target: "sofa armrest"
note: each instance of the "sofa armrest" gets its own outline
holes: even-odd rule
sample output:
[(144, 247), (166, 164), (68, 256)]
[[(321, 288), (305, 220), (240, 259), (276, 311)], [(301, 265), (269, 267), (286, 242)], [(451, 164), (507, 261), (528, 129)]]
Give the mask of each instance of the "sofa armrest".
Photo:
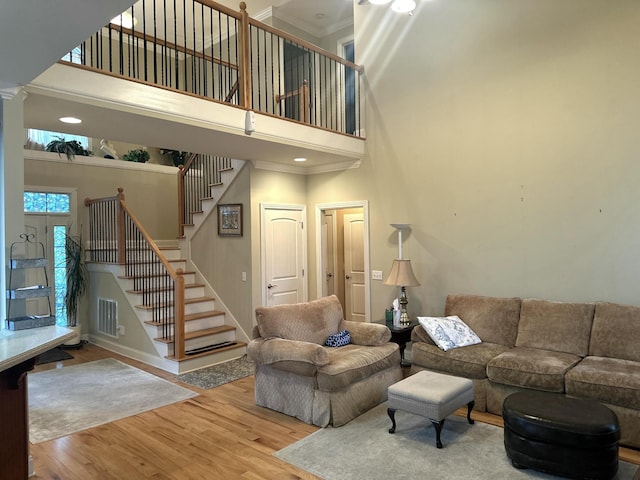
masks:
[(329, 364), (329, 357), (325, 348), (320, 345), (312, 343), (271, 337), (273, 338), (259, 338), (251, 340), (247, 347), (248, 356), (256, 363), (266, 365), (274, 364), (280, 362), (300, 362), (309, 364), (319, 367)]
[(389, 342), (391, 338), (391, 332), (385, 325), (372, 323), (348, 321), (344, 320), (341, 323), (340, 330), (345, 329), (349, 331), (351, 336), (351, 343), (358, 345), (369, 346), (373, 346), (382, 345)]

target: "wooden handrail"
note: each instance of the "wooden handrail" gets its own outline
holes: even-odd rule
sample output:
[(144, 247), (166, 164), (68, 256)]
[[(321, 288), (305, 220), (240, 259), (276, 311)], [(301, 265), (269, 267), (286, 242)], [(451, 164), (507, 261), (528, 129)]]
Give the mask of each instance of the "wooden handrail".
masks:
[(129, 28), (113, 24), (108, 24), (103, 28), (109, 28), (135, 37), (176, 51), (209, 61), (234, 70), (238, 70), (239, 66), (206, 54), (161, 39)]

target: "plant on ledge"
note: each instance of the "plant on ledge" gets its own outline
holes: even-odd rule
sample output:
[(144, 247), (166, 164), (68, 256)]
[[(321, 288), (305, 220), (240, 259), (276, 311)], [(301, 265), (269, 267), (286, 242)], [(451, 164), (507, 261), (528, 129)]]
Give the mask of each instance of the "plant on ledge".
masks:
[(169, 149), (160, 149), (160, 153), (164, 155), (170, 156), (173, 164), (175, 167), (184, 166), (190, 154), (189, 152)]
[(72, 140), (68, 141), (63, 138), (65, 137), (58, 137), (46, 145), (45, 150), (48, 152), (53, 152), (58, 153), (59, 157), (63, 152), (69, 161), (72, 161), (75, 155), (88, 156), (92, 155), (92, 152), (86, 149), (76, 140)]
[(136, 149), (128, 151), (123, 157), (123, 160), (141, 163), (145, 163), (151, 158), (147, 150), (141, 149)]

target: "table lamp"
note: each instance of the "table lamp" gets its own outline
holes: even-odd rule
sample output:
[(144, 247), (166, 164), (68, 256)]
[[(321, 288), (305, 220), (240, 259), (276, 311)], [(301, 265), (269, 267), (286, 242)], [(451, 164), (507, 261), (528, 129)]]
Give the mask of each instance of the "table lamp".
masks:
[(406, 307), (408, 303), (405, 286), (418, 286), (420, 285), (413, 272), (410, 261), (406, 259), (397, 259), (394, 260), (389, 274), (383, 284), (401, 287), (401, 295), (399, 301), (401, 307), (400, 324), (404, 326), (408, 325), (412, 322), (408, 316)]

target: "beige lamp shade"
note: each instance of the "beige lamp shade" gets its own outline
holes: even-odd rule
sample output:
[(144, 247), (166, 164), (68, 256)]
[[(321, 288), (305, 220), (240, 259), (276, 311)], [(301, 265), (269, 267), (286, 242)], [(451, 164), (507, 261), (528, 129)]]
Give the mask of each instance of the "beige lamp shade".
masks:
[(413, 272), (410, 261), (406, 259), (398, 259), (394, 260), (389, 274), (383, 283), (387, 285), (400, 286), (418, 286), (420, 285)]

